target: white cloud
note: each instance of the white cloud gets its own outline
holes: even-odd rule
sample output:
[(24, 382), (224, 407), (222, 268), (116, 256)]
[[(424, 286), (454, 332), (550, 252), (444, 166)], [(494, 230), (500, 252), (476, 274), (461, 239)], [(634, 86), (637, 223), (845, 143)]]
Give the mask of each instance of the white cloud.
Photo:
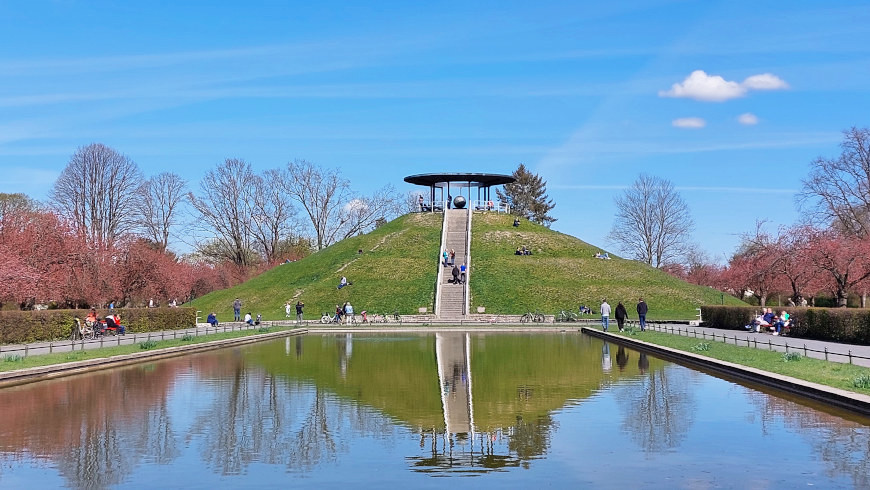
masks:
[(754, 125), (758, 124), (759, 120), (757, 116), (751, 113), (745, 113), (738, 116), (738, 122), (743, 125)]
[(711, 76), (702, 70), (695, 70), (681, 83), (673, 84), (669, 91), (660, 91), (659, 96), (664, 97), (687, 98), (704, 101), (714, 101), (719, 102), (744, 96), (747, 89), (737, 82), (724, 80), (721, 76), (715, 75)]
[(742, 84), (745, 88), (753, 90), (781, 90), (788, 89), (789, 85), (785, 81), (774, 75), (769, 73), (763, 73), (765, 74), (754, 75), (746, 78)]
[(683, 82), (673, 84), (670, 90), (658, 92), (659, 97), (688, 98), (703, 101), (722, 102), (728, 100), (745, 96), (749, 90), (780, 90), (790, 88), (786, 82), (773, 74), (767, 73), (749, 76), (741, 83), (734, 81), (729, 81), (718, 75), (710, 75), (702, 70), (694, 70)]
[(690, 117), (686, 118), (679, 118), (672, 121), (672, 125), (675, 127), (689, 129), (698, 129), (702, 128), (706, 126), (706, 122), (704, 119), (695, 117)]

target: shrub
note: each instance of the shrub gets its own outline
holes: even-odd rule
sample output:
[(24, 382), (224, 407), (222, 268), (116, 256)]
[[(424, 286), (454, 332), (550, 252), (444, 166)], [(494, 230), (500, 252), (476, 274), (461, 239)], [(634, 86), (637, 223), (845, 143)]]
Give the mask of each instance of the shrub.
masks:
[(857, 388), (870, 389), (870, 375), (866, 374), (861, 374), (853, 379), (853, 386)]
[(190, 334), (185, 334), (181, 339), (181, 340), (186, 342), (188, 341), (192, 341), (194, 338), (194, 336)]
[(708, 342), (702, 342), (691, 348), (696, 351), (709, 351), (712, 345)]
[[(830, 308), (785, 307), (776, 309), (788, 312), (791, 318), (790, 336), (796, 337), (866, 345), (870, 345), (870, 310), (864, 309)], [(704, 306), (701, 311), (705, 326), (714, 328), (740, 330), (761, 312), (758, 307), (727, 306)]]
[[(88, 314), (88, 309), (73, 309), (71, 310), (12, 311), (0, 311), (0, 343), (28, 343), (71, 338), (74, 317), (84, 318)], [(192, 308), (170, 308), (134, 308), (116, 309), (126, 327), (128, 333), (145, 333), (153, 331), (188, 328), (195, 325), (196, 317), (196, 310)], [(108, 310), (98, 310), (98, 315), (104, 316)]]
[(158, 342), (154, 340), (149, 340), (139, 343), (139, 345), (140, 349), (144, 350), (148, 350), (153, 348), (157, 346)]
[(24, 360), (24, 356), (17, 354), (10, 354), (12, 355), (8, 355), (4, 356), (4, 362), (20, 362)]
[(260, 327), (258, 330), (259, 333), (266, 333), (270, 331), (271, 330), (267, 327)]
[(787, 353), (782, 353), (781, 357), (784, 363), (785, 362), (800, 361), (802, 357), (800, 353), (796, 352), (789, 352)]

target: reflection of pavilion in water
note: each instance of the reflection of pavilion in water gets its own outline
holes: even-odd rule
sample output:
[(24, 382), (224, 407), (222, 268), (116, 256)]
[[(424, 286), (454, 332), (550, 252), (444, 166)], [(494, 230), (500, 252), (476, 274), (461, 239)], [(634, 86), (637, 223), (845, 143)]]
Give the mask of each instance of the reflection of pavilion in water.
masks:
[[(521, 459), (516, 455), (512, 455), (507, 443), (509, 434), (504, 434), (499, 430), (489, 433), (477, 431), (474, 422), (474, 408), (472, 392), (471, 353), (471, 342), (469, 333), (435, 333), (435, 346), (439, 385), (446, 431), (440, 434), (435, 431), (421, 434), (421, 449), (428, 442), (431, 448), (431, 457), (408, 458), (416, 470), (424, 472), (452, 471), (470, 473), (484, 472), (498, 468), (519, 466)], [(518, 426), (522, 424), (522, 419), (517, 419)]]

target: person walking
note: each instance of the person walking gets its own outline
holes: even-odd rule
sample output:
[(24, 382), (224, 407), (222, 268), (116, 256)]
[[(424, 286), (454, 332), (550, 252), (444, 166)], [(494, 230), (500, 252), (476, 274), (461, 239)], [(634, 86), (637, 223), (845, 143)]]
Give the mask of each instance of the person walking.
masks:
[(234, 321), (238, 321), (237, 322), (241, 320), (241, 313), (242, 303), (238, 297), (235, 299), (233, 303), (234, 317)]
[(606, 298), (604, 298), (600, 307), (602, 327), (605, 332), (607, 331), (609, 322), (609, 318), (611, 311), (611, 307), (607, 302)]
[(296, 310), (296, 319), (297, 323), (301, 323), (303, 320), (303, 315), (304, 301), (303, 303), (300, 299), (296, 304), (295, 306)]
[(285, 316), (286, 318), (290, 318), (291, 316), (292, 308), (290, 300), (288, 300), (285, 304)]
[(466, 279), (466, 265), (464, 262), (460, 267), (460, 282), (465, 285)]
[(448, 259), (448, 251), (449, 250), (445, 249), (442, 254), (443, 260), (443, 264), (446, 268), (447, 267), (449, 262)]
[(627, 317), (627, 312), (624, 306), (620, 301), (615, 310), (615, 316), (617, 321), (619, 333), (624, 331), (624, 323)]
[(648, 309), (648, 307), (643, 298), (641, 297), (638, 302), (636, 308), (638, 316), (639, 323), (641, 331), (645, 331), (645, 325), (646, 327), (645, 319)]
[(452, 283), (455, 284), (459, 284), (459, 276), (460, 272), (458, 267), (454, 265), (452, 269)]
[(455, 265), (455, 253), (454, 249), (450, 249), (449, 256), (450, 261), (450, 265)]

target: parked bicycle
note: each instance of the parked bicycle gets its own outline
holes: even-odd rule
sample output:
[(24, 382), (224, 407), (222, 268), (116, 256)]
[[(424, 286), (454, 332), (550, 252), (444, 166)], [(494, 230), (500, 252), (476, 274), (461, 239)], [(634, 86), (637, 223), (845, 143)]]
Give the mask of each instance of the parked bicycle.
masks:
[(339, 321), (336, 316), (331, 314), (327, 312), (323, 312), (321, 316), (320, 321), (322, 324), (337, 324), (340, 322)]
[(521, 323), (527, 323), (531, 322), (540, 323), (544, 322), (544, 315), (537, 311), (533, 312), (528, 312), (523, 315), (520, 319)]
[(574, 312), (562, 309), (559, 313), (556, 314), (555, 319), (556, 322), (574, 322), (578, 321), (578, 315)]

